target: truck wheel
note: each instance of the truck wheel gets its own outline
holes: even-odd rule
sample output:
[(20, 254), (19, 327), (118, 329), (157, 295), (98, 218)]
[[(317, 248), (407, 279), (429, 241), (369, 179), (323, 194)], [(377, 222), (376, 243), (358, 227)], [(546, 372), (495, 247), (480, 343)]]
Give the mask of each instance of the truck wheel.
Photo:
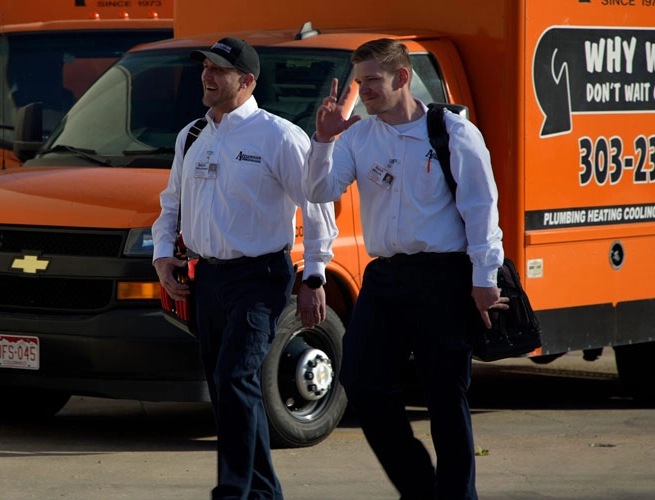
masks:
[(30, 421), (46, 419), (53, 417), (57, 412), (63, 408), (70, 398), (71, 394), (57, 391), (33, 388), (11, 387), (4, 386), (0, 388), (0, 394), (2, 394), (2, 405), (0, 405), (0, 421), (8, 422), (17, 421)]
[(614, 347), (617, 370), (621, 381), (632, 396), (639, 401), (651, 403), (655, 402), (655, 364), (652, 363), (655, 358), (655, 342), (644, 343), (616, 346)]
[(263, 397), (269, 421), (271, 446), (275, 448), (287, 448), (311, 446), (325, 439), (339, 423), (346, 409), (347, 401), (344, 389), (337, 380), (342, 360), (342, 341), (344, 326), (335, 312), (328, 307), (325, 321), (313, 328), (304, 328), (296, 315), (296, 297), (292, 298), (279, 320), (277, 334), (262, 368), (262, 383)]

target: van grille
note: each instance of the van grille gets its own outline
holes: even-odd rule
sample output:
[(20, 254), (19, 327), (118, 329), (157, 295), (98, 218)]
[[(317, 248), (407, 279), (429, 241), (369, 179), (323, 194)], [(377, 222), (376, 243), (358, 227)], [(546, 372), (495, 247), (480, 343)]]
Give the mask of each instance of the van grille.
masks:
[(44, 254), (98, 257), (120, 257), (123, 246), (124, 233), (116, 231), (104, 232), (92, 230), (88, 231), (60, 231), (49, 229), (24, 229), (0, 228), (0, 252), (21, 252), (25, 250), (37, 250)]
[[(7, 311), (62, 313), (86, 313), (104, 311), (112, 306), (115, 286), (115, 278), (87, 278), (59, 276), (50, 276), (46, 274), (28, 275), (19, 275), (0, 269), (0, 309)], [(122, 231), (77, 230), (73, 231), (69, 229), (37, 228), (24, 229), (11, 227), (0, 227), (0, 254), (20, 254), (25, 251), (35, 251), (44, 256), (51, 257), (74, 257), (117, 258), (121, 256), (126, 233)], [(99, 276), (92, 269), (88, 269), (89, 276)]]
[(98, 311), (107, 308), (111, 303), (113, 291), (113, 280), (52, 278), (26, 278), (19, 276), (0, 275), (0, 308), (29, 311), (85, 312)]

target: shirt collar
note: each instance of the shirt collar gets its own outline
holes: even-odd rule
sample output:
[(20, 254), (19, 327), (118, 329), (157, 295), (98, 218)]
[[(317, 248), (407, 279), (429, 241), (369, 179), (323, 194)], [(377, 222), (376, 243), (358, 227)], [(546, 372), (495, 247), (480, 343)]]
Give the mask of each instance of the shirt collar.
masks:
[(378, 123), (394, 131), (400, 136), (413, 138), (421, 140), (425, 140), (428, 138), (427, 127), (427, 122), (426, 120), (428, 108), (423, 102), (418, 99), (414, 99), (418, 106), (422, 107), (424, 114), (420, 119), (397, 126), (390, 125), (376, 115), (374, 118), (378, 121)]
[(218, 124), (214, 122), (214, 111), (210, 108), (205, 115), (208, 122), (214, 128), (223, 127), (227, 127), (228, 129), (232, 129), (238, 126), (242, 123), (256, 111), (259, 109), (257, 102), (254, 96), (250, 96), (248, 100), (232, 111), (223, 115), (222, 121)]

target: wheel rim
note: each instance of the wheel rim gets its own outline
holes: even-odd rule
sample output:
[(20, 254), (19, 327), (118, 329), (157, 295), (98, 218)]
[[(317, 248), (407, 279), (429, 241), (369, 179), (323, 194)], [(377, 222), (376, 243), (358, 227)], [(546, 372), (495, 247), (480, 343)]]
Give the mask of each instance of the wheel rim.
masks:
[(310, 421), (316, 419), (328, 406), (333, 393), (336, 380), (334, 361), (334, 349), (326, 334), (321, 334), (320, 329), (300, 329), (291, 336), (284, 349), (278, 373), (278, 384), (281, 403), (288, 413), (300, 421)]

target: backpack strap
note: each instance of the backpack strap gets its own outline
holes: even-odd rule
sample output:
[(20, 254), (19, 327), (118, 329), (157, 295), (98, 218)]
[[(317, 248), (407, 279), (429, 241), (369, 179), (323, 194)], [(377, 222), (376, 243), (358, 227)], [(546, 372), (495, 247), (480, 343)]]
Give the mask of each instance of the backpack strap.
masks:
[(183, 154), (185, 155), (190, 147), (193, 143), (198, 137), (203, 128), (207, 125), (207, 120), (204, 118), (202, 118), (197, 120), (194, 124), (189, 130), (185, 142)]
[(427, 121), (428, 134), (431, 146), (434, 148), (448, 186), (454, 199), (457, 185), (450, 169), (450, 163), (449, 136), (446, 129), (444, 117), (444, 111), (445, 107), (436, 103), (432, 103), (428, 104)]
[[(197, 120), (194, 124), (189, 130), (185, 141), (183, 153), (183, 157), (185, 156), (188, 150), (194, 142), (198, 137), (203, 128), (207, 125), (207, 120), (204, 118), (202, 118)], [(179, 233), (181, 224), (181, 199), (180, 201), (178, 211), (178, 216), (177, 223), (176, 232)]]

